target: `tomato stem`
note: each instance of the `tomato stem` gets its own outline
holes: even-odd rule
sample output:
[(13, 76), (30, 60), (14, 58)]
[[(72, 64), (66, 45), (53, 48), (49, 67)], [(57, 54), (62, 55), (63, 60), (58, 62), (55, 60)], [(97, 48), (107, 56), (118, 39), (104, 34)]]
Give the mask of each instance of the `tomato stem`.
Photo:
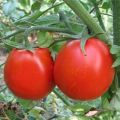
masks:
[(67, 106), (71, 106), (72, 105), (67, 99), (62, 96), (64, 95), (61, 95), (59, 91), (55, 89), (52, 91), (64, 102)]
[(101, 29), (100, 25), (98, 25), (94, 18), (93, 19), (87, 10), (86, 10), (80, 2), (79, 0), (64, 0), (65, 3), (78, 15), (89, 28), (96, 34), (101, 33), (105, 33), (97, 36), (100, 38), (100, 39), (106, 41), (104, 42), (108, 42), (108, 38), (106, 34), (102, 28)]

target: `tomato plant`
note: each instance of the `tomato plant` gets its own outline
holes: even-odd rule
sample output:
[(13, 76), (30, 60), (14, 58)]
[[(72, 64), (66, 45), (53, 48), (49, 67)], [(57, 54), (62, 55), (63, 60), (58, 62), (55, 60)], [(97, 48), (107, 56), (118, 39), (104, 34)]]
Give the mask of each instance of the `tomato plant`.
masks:
[[(58, 120), (77, 120), (81, 119), (98, 120), (120, 120), (120, 79), (120, 27), (119, 23), (120, 19), (120, 0), (22, 0), (24, 1), (16, 0), (0, 0), (0, 63), (0, 119), (19, 120), (23, 119), (30, 120), (49, 120), (53, 119)], [(60, 85), (56, 88), (48, 95), (54, 86), (53, 80), (53, 76), (49, 80), (51, 84), (48, 88), (47, 80), (48, 74), (52, 74), (53, 68), (40, 67), (40, 63), (37, 68), (38, 61), (42, 61), (41, 65), (46, 66), (50, 66), (42, 63), (50, 64), (44, 61), (48, 61), (41, 58), (36, 60), (34, 56), (36, 52), (36, 47), (40, 46), (42, 48), (46, 47), (50, 49), (53, 59), (55, 59), (56, 55), (61, 56), (59, 51), (64, 44), (64, 46), (61, 51), (65, 51), (70, 48), (62, 60), (58, 71), (55, 75), (57, 79), (56, 82), (60, 82)], [(18, 64), (22, 55), (16, 57), (18, 68), (10, 63), (12, 67), (8, 71), (12, 73), (9, 78), (16, 78), (14, 85), (11, 82), (7, 83), (7, 81), (11, 79), (6, 79), (3, 70), (9, 60), (4, 65), (7, 54), (14, 48), (16, 48), (10, 54), (14, 51), (23, 51), (26, 53), (25, 58), (27, 57), (23, 62), (20, 66), (25, 66), (20, 75), (19, 79), (17, 79), (16, 71), (20, 70)], [(65, 89), (65, 92), (61, 89), (65, 94), (66, 90), (70, 93), (69, 97), (78, 100), (90, 100), (94, 98), (100, 97), (91, 101), (77, 101), (70, 99), (61, 92), (58, 88), (61, 84)], [(96, 44), (92, 47), (93, 43), (88, 40), (84, 50), (84, 44), (89, 36), (96, 36), (100, 40), (96, 39)], [(12, 89), (7, 89), (11, 86), (17, 90), (17, 93), (22, 91), (25, 96), (20, 96), (20, 94), (15, 94)], [(35, 47), (34, 51), (23, 50), (23, 46), (27, 48)], [(100, 49), (100, 45), (98, 45), (98, 40), (103, 41), (110, 46), (106, 46), (103, 42), (99, 42), (101, 44), (102, 50)], [(43, 97), (47, 96), (44, 100), (33, 101), (34, 100), (43, 98)], [(35, 94), (39, 93), (39, 98), (35, 98)], [(104, 53), (106, 48), (109, 54), (110, 55)], [(54, 64), (49, 54), (51, 61), (51, 66)], [(113, 62), (111, 54), (114, 56), (114, 64)], [(47, 72), (42, 76), (41, 74), (44, 73), (44, 69)], [(42, 88), (41, 92), (35, 90)], [(112, 85), (108, 91), (107, 90), (112, 82)], [(67, 40), (72, 40), (66, 44), (65, 44)], [(77, 47), (71, 47), (78, 43)], [(83, 43), (79, 42), (81, 37)], [(115, 72), (114, 82), (112, 81)], [(38, 76), (37, 72), (41, 73), (39, 77)], [(32, 62), (34, 67), (30, 67)], [(4, 77), (5, 79), (7, 84), (4, 83)], [(41, 94), (43, 89), (44, 96)], [(27, 100), (23, 99), (32, 99), (32, 101)], [(30, 62), (26, 61), (31, 58)], [(28, 76), (29, 80), (24, 77)], [(106, 89), (102, 88), (106, 85)], [(66, 63), (63, 66), (62, 62)], [(34, 82), (31, 82), (33, 77)], [(37, 61), (35, 65), (34, 60)], [(43, 48), (40, 52), (44, 51)], [(109, 47), (111, 53), (109, 53)], [(86, 51), (86, 57), (84, 55)], [(84, 78), (82, 79), (76, 79), (78, 78)], [(81, 84), (77, 83), (81, 81)], [(31, 57), (28, 56), (29, 53)], [(28, 87), (30, 88), (28, 92)], [(107, 91), (105, 95), (103, 94)]]
[(107, 91), (111, 84), (113, 80), (115, 72), (113, 67), (112, 69), (113, 60), (111, 55), (109, 49), (106, 44), (98, 39), (94, 38), (89, 38), (91, 39), (88, 39), (85, 46), (85, 50), (86, 54), (83, 53), (80, 47), (80, 40), (72, 40), (66, 44), (64, 46), (58, 54), (55, 64), (54, 75), (55, 82), (63, 93), (64, 93), (71, 98), (79, 100), (89, 100), (94, 99), (101, 96), (102, 95)]
[(6, 83), (9, 88), (16, 96), (26, 99), (30, 99), (34, 100), (43, 98), (50, 93), (54, 86), (53, 77), (53, 61), (50, 55), (50, 53), (48, 49), (44, 48), (36, 48), (32, 51), (30, 51), (23, 49), (13, 49), (11, 53), (9, 55), (6, 62), (4, 69), (4, 78)]

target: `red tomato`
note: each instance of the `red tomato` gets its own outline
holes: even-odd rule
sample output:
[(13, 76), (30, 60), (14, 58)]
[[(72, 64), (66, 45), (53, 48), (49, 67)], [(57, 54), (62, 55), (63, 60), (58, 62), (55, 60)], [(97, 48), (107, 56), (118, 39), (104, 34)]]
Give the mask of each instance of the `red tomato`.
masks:
[(53, 61), (50, 55), (50, 53), (48, 49), (44, 48), (37, 48), (32, 51), (33, 52), (24, 49), (20, 50), (17, 49), (13, 49), (11, 53), (9, 55), (6, 62), (4, 70), (4, 78), (7, 85), (10, 90), (17, 96), (22, 98), (27, 99), (35, 100), (43, 98), (49, 94), (52, 90), (54, 86), (53, 77)]
[(106, 44), (98, 39), (94, 38), (90, 38), (86, 43), (85, 47), (86, 55), (84, 55), (80, 47), (80, 40), (72, 40), (66, 44), (65, 45), (61, 50), (57, 56), (54, 68), (54, 77), (56, 85), (60, 88), (61, 91), (71, 98), (78, 100), (91, 100), (101, 96), (102, 95), (107, 91), (111, 84), (113, 80), (115, 72), (114, 68), (112, 68), (113, 60), (111, 55), (109, 49)]

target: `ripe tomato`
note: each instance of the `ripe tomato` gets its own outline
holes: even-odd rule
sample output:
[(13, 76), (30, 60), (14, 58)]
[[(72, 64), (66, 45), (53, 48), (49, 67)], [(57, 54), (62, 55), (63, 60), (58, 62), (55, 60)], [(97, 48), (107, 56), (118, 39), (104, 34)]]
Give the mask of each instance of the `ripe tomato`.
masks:
[(10, 90), (17, 96), (22, 98), (27, 99), (35, 100), (43, 98), (51, 92), (54, 86), (53, 77), (53, 61), (50, 55), (50, 53), (48, 49), (44, 48), (37, 48), (32, 51), (33, 52), (24, 49), (18, 50), (20, 49), (13, 49), (11, 53), (9, 55), (6, 62), (4, 69), (4, 78), (7, 85)]
[(94, 38), (90, 38), (86, 43), (85, 47), (86, 55), (84, 55), (80, 47), (80, 40), (72, 40), (66, 44), (65, 45), (58, 54), (58, 56), (57, 56), (54, 68), (54, 77), (56, 85), (60, 88), (61, 91), (71, 98), (78, 100), (89, 100), (94, 99), (101, 96), (102, 95), (107, 91), (111, 84), (113, 80), (115, 72), (114, 68), (112, 68), (113, 60), (111, 55), (109, 49), (106, 44), (98, 39)]

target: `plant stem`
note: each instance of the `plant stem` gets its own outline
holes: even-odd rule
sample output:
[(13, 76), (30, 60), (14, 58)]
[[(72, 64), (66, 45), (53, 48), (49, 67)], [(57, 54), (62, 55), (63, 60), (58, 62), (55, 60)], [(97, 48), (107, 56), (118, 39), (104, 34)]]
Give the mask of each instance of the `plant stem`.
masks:
[(64, 38), (61, 40), (57, 40), (50, 44), (47, 48), (49, 48), (60, 42), (63, 42), (68, 40), (68, 38)]
[(108, 16), (113, 17), (111, 14), (103, 13), (101, 11), (101, 14)]
[(86, 10), (80, 2), (79, 0), (64, 0), (65, 3), (78, 15), (89, 28), (96, 34), (100, 33), (104, 33), (105, 34), (98, 35), (98, 37), (102, 40), (106, 42), (109, 42), (106, 40), (108, 40), (107, 36), (104, 31), (103, 30), (97, 23), (94, 19), (94, 17), (93, 19), (87, 10)]
[(40, 11), (38, 11), (29, 16), (19, 20), (14, 23), (17, 24), (27, 21), (31, 21), (32, 22), (38, 18), (42, 15), (49, 11), (50, 10), (63, 4), (65, 2), (61, 2), (61, 3), (53, 5), (49, 8), (42, 12)]
[(2, 38), (0, 38), (0, 40), (5, 39), (7, 39), (13, 36), (22, 32), (27, 31), (28, 33), (34, 30), (41, 30), (51, 32), (59, 32), (63, 33), (74, 34), (73, 32), (68, 29), (62, 28), (51, 27), (45, 26), (34, 26), (30, 28), (24, 28), (17, 30), (6, 36)]
[(71, 106), (71, 104), (67, 99), (63, 97), (64, 96), (60, 94), (59, 91), (58, 92), (55, 88), (53, 91), (64, 103), (68, 106)]
[(112, 0), (113, 8), (113, 32), (114, 40), (114, 44), (119, 45), (120, 45), (120, 0)]
[(30, 28), (29, 27), (28, 32), (30, 32), (34, 30), (39, 30), (53, 32), (59, 32), (64, 33), (75, 34), (73, 32), (68, 29), (62, 28), (51, 27), (45, 26), (34, 26)]
[(92, 4), (93, 4), (96, 11), (96, 15), (100, 24), (100, 25), (105, 32), (105, 27), (103, 22), (101, 14), (97, 3), (96, 0), (91, 0)]
[[(113, 10), (113, 43), (120, 46), (120, 0), (112, 0)], [(120, 81), (120, 74), (118, 73), (117, 72), (118, 80), (119, 81)], [(117, 80), (117, 79), (116, 78), (116, 80)], [(120, 82), (119, 82), (119, 83), (120, 83)]]

